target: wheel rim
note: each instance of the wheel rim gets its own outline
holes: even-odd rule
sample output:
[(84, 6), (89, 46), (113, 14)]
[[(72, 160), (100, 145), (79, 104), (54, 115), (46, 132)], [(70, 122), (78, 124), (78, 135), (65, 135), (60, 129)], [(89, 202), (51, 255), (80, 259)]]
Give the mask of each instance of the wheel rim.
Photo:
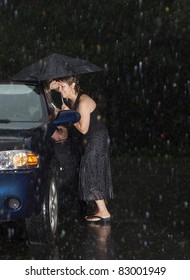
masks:
[(50, 186), (49, 201), (49, 214), (51, 230), (52, 230), (53, 234), (55, 234), (57, 229), (58, 215), (58, 198), (56, 184), (55, 180), (53, 179)]

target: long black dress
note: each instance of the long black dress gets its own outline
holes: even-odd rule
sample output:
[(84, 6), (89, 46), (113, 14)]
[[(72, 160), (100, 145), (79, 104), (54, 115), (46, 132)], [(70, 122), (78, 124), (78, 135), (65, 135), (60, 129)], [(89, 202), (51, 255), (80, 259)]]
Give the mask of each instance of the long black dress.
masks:
[[(79, 176), (80, 180), (79, 185), (79, 199), (86, 201), (90, 201), (113, 198), (113, 192), (111, 171), (109, 155), (109, 146), (110, 140), (107, 129), (101, 118), (101, 116), (96, 106), (95, 110), (91, 113), (90, 118), (90, 124), (88, 132), (84, 135), (81, 133), (79, 133), (80, 137), (80, 142), (83, 147), (83, 150), (81, 158)], [(79, 93), (73, 107), (74, 111), (78, 108), (80, 96), (83, 94)]]

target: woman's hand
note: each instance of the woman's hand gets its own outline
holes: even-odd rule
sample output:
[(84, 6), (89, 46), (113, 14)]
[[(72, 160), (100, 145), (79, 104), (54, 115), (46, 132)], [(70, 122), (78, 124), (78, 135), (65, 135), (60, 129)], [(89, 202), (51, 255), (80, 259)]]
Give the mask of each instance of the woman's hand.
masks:
[(54, 116), (56, 117), (60, 110), (59, 108), (55, 108), (54, 111)]
[(65, 104), (64, 103), (61, 107), (62, 110), (70, 110), (70, 108)]

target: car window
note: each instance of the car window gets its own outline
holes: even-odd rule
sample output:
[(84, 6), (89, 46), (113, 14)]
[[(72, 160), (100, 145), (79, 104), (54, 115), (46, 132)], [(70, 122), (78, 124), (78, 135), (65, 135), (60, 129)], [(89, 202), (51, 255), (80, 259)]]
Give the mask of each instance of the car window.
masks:
[(18, 84), (0, 84), (0, 120), (2, 121), (19, 122), (19, 121), (24, 122), (39, 122), (42, 118), (42, 107), (40, 97), (37, 90), (35, 86), (30, 85)]
[(63, 102), (62, 101), (61, 95), (58, 91), (52, 90), (51, 91), (51, 96), (52, 100), (56, 106), (57, 108), (61, 108)]

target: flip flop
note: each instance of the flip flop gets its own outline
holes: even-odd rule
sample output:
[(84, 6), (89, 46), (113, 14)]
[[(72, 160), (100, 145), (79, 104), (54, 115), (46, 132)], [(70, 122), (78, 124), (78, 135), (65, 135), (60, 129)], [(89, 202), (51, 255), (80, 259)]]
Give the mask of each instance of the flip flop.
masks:
[(107, 223), (111, 221), (111, 217), (105, 218), (95, 215), (89, 215), (91, 216), (86, 216), (85, 219), (87, 222), (96, 223), (104, 223), (102, 224)]

